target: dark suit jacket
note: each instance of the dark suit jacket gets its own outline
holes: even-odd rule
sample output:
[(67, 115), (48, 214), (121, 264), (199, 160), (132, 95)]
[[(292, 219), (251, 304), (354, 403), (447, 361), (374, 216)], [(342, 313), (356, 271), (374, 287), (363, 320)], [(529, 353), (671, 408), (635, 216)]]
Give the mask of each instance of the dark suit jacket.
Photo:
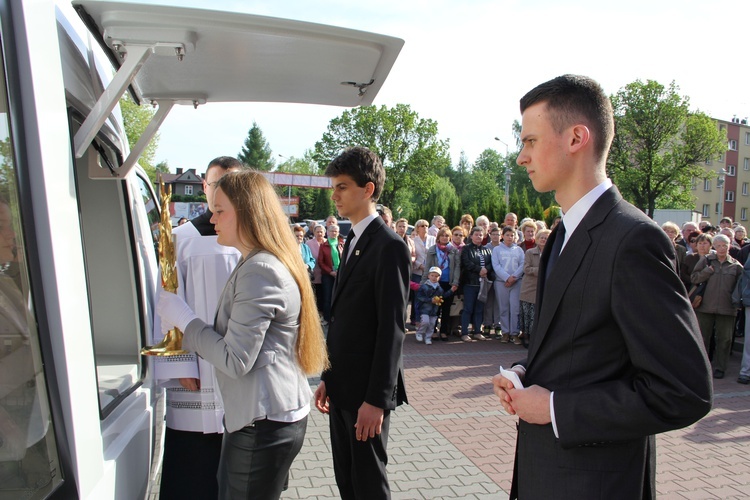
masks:
[(650, 498), (654, 493), (654, 464), (650, 462), (654, 434), (688, 426), (710, 411), (712, 392), (710, 371), (697, 322), (674, 267), (675, 249), (662, 230), (639, 210), (623, 200), (615, 186), (598, 199), (572, 234), (546, 282), (546, 266), (558, 232), (552, 232), (541, 259), (534, 329), (530, 339), (524, 386), (538, 385), (554, 391), (554, 411), (560, 439), (555, 438), (551, 425), (532, 425), (520, 420), (513, 489), (524, 499), (573, 499)]
[(411, 266), (408, 248), (404, 241), (378, 218), (373, 220), (358, 239), (344, 267), (338, 273), (332, 300), (332, 309), (327, 338), (331, 368), (322, 375), (331, 404), (345, 410), (357, 411), (363, 402), (389, 411), (407, 401), (403, 378), (402, 355)]

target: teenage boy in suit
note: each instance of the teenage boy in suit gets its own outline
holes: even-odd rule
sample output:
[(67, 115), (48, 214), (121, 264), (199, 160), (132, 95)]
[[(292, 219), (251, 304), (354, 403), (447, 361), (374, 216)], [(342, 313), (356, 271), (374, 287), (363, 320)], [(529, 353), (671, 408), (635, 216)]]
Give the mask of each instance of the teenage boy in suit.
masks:
[(526, 359), (513, 367), (526, 388), (514, 389), (511, 380), (497, 374), (493, 380), (495, 390), (505, 410), (520, 417), (511, 498), (536, 499), (654, 498), (655, 494), (655, 434), (684, 427), (700, 419), (710, 410), (712, 395), (710, 371), (697, 322), (674, 267), (675, 249), (662, 230), (639, 210), (625, 201), (606, 175), (607, 154), (615, 131), (611, 102), (594, 80), (569, 74), (539, 85), (521, 99), (523, 147), (516, 162), (525, 168), (537, 192), (553, 191), (564, 214), (561, 224), (552, 233), (541, 257), (537, 298), (537, 315)]
[(389, 413), (399, 405), (407, 402), (403, 379), (402, 356), (410, 273), (410, 256), (406, 243), (377, 216), (376, 205), (385, 181), (385, 172), (378, 155), (361, 146), (347, 150), (329, 164), (325, 174), (332, 179), (333, 191), (332, 198), (340, 215), (351, 219), (352, 229), (348, 236), (334, 287), (331, 316), (327, 339), (331, 368), (323, 373), (314, 397), (316, 406), (322, 413), (329, 414), (331, 439), (335, 477), (343, 500), (391, 498), (386, 472)]

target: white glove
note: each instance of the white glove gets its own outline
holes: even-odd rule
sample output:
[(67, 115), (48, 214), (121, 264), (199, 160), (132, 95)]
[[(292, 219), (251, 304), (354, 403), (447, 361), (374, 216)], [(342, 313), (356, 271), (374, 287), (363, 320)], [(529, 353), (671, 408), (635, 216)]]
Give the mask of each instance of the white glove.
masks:
[(156, 311), (161, 318), (163, 331), (165, 332), (175, 327), (175, 326), (184, 332), (188, 324), (198, 317), (190, 308), (181, 297), (173, 293), (161, 289), (156, 309)]

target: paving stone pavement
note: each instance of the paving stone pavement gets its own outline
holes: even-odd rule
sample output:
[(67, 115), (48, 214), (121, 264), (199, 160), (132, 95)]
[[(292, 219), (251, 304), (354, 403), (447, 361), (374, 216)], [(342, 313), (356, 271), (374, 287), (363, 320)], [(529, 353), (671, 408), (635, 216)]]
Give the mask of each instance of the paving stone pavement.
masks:
[[(506, 366), (526, 355), (524, 348), (495, 340), (470, 343), (437, 341), (431, 346), (416, 343), (413, 333), (408, 333), (404, 349), (407, 391), (410, 403), (392, 413), (388, 472), (393, 499), (430, 499), (453, 498), (472, 499), (507, 498), (512, 472), (516, 418), (505, 414), (492, 392), (490, 380), (501, 364)], [(657, 436), (657, 494), (660, 499), (750, 499), (750, 388), (736, 383), (741, 354), (733, 352), (726, 378), (714, 381), (715, 400), (713, 410), (701, 421), (687, 428)], [(334, 480), (329, 442), (327, 417), (313, 410), (310, 417), (305, 445), (292, 466), (289, 488), (281, 498), (333, 499), (339, 497)], [(310, 380), (314, 389), (318, 380)]]

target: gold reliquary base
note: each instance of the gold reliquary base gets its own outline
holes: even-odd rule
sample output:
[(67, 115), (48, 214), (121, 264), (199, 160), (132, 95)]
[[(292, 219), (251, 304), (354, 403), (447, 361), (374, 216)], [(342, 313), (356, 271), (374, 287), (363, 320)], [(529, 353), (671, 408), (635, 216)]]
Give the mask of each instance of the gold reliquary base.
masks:
[(168, 331), (163, 340), (156, 345), (144, 347), (141, 351), (141, 355), (148, 356), (171, 356), (188, 354), (188, 351), (182, 349), (182, 343), (183, 333), (176, 327), (173, 329)]

